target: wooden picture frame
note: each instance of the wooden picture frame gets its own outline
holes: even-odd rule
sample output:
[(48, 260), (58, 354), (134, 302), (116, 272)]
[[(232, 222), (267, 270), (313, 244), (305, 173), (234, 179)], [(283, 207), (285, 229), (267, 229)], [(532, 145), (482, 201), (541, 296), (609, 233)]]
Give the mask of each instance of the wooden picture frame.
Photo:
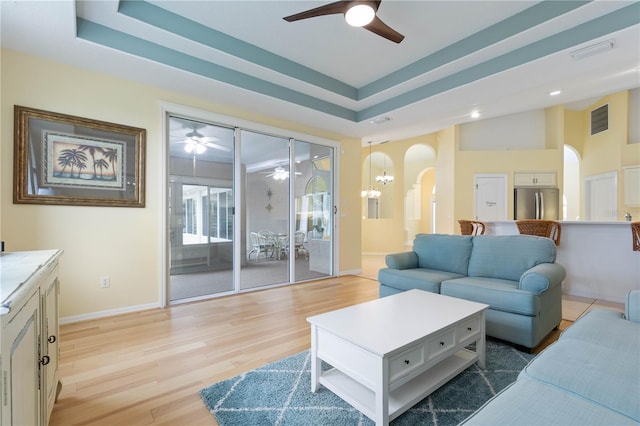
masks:
[(87, 206), (145, 207), (145, 155), (146, 129), (139, 128), (14, 105), (14, 204), (41, 204)]

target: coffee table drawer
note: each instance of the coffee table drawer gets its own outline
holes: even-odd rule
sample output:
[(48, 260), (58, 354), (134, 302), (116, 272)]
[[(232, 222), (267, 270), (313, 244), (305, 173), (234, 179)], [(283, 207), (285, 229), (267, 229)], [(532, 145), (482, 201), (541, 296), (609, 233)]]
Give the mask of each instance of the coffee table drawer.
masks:
[(476, 336), (480, 333), (481, 329), (481, 321), (480, 317), (476, 317), (469, 320), (458, 326), (457, 331), (457, 339), (458, 343), (459, 343)]
[(389, 372), (390, 382), (393, 382), (397, 379), (409, 373), (419, 367), (425, 364), (425, 360), (424, 345), (420, 344), (406, 350), (390, 359), (389, 368)]
[(455, 346), (455, 330), (451, 330), (431, 338), (428, 342), (428, 359), (430, 360), (436, 357), (450, 349)]

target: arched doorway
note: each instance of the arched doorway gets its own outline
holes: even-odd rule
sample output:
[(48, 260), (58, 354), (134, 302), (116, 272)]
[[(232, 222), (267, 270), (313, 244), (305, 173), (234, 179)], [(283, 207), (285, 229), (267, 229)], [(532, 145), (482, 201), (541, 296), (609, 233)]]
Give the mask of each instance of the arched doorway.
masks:
[(404, 193), (404, 245), (412, 246), (415, 235), (419, 233), (432, 233), (433, 212), (433, 204), (435, 200), (435, 163), (436, 155), (434, 149), (426, 145), (418, 144), (410, 147), (405, 154), (404, 163), (404, 180), (405, 184)]

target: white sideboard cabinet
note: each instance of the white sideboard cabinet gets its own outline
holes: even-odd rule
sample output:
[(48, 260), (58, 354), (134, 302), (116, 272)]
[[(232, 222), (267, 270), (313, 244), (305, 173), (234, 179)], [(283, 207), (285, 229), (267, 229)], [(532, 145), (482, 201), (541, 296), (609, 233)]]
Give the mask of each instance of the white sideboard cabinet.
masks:
[(58, 295), (59, 291), (58, 268), (58, 260), (62, 253), (58, 250), (0, 253), (0, 361), (1, 373), (0, 424), (4, 426), (15, 425), (47, 425), (55, 402), (58, 386), (58, 338), (59, 334), (58, 313)]

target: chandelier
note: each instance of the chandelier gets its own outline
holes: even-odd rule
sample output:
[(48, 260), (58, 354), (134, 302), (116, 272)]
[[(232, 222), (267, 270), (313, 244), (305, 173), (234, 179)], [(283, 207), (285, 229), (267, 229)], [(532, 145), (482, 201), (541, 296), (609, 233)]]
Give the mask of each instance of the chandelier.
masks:
[(395, 178), (391, 175), (387, 175), (386, 168), (386, 160), (387, 156), (388, 155), (384, 154), (383, 170), (383, 174), (376, 177), (376, 181), (381, 183), (384, 185), (388, 184), (386, 183), (391, 183), (394, 179)]
[(372, 186), (371, 174), (372, 168), (372, 161), (371, 144), (373, 142), (369, 141), (370, 152), (369, 159), (369, 188), (368, 190), (364, 188), (361, 192), (361, 198), (378, 198), (381, 196), (381, 192)]

